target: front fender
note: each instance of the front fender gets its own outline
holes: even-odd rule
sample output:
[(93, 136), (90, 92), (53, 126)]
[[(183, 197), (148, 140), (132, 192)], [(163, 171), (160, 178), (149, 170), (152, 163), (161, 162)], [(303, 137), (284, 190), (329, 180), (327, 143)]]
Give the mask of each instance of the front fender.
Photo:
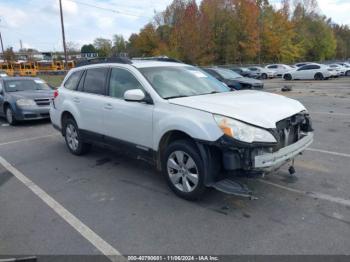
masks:
[(194, 139), (213, 142), (223, 135), (222, 131), (218, 126), (214, 119), (212, 114), (203, 111), (190, 109), (191, 108), (184, 108), (178, 107), (185, 110), (175, 110), (170, 114), (166, 114), (162, 112), (155, 112), (155, 120), (154, 124), (153, 141), (154, 141), (153, 148), (154, 150), (158, 151), (160, 141), (164, 135), (170, 131), (180, 131), (185, 133)]

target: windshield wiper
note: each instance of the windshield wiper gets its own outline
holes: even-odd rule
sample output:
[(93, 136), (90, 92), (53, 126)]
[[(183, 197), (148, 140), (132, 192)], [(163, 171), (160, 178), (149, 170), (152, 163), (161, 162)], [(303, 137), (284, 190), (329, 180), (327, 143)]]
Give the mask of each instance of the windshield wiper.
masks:
[(175, 96), (171, 96), (163, 98), (166, 99), (171, 99), (185, 97), (189, 97), (185, 95), (177, 95)]

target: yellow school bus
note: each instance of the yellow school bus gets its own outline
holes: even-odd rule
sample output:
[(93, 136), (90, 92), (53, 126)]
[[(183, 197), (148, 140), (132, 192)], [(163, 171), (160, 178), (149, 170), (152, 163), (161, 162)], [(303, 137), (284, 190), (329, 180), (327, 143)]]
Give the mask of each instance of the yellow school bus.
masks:
[(57, 67), (55, 63), (52, 61), (37, 61), (36, 64), (37, 70), (42, 72), (53, 71), (57, 71)]
[(3, 62), (4, 63), (0, 63), (0, 70), (5, 71), (8, 76), (14, 76), (14, 69), (12, 64), (11, 63)]
[(12, 64), (14, 69), (14, 75), (25, 76), (35, 76), (37, 75), (37, 71), (36, 66), (34, 62), (16, 62)]
[(75, 61), (72, 60), (67, 62), (67, 66), (68, 70), (74, 68), (75, 66)]
[(63, 70), (64, 70), (64, 65), (63, 61), (55, 61), (55, 65), (58, 71)]

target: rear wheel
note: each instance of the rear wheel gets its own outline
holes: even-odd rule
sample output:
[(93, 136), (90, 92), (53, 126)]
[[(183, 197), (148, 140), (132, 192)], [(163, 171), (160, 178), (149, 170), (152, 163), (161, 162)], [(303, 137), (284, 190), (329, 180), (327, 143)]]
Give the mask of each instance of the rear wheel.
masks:
[(345, 75), (348, 76), (350, 76), (350, 70), (348, 71), (346, 71)]
[(204, 184), (204, 164), (196, 146), (191, 140), (179, 140), (171, 143), (166, 149), (162, 157), (162, 171), (166, 178), (168, 184), (174, 193), (182, 198), (189, 200), (198, 200), (204, 193), (206, 188)]
[(263, 73), (261, 76), (262, 79), (267, 79), (268, 77), (266, 73)]
[(81, 136), (80, 132), (76, 123), (73, 119), (69, 118), (64, 121), (64, 126), (65, 140), (68, 148), (72, 154), (77, 155), (81, 155), (86, 153), (90, 150), (91, 146), (91, 144), (87, 143), (84, 142)]
[(323, 74), (321, 73), (316, 73), (314, 77), (314, 80), (323, 80), (324, 78)]
[(288, 81), (292, 80), (292, 76), (289, 74), (285, 74), (284, 77), (284, 79)]
[(11, 107), (9, 106), (7, 106), (5, 110), (6, 114), (6, 118), (7, 122), (11, 125), (15, 125), (17, 121), (16, 120), (15, 116)]

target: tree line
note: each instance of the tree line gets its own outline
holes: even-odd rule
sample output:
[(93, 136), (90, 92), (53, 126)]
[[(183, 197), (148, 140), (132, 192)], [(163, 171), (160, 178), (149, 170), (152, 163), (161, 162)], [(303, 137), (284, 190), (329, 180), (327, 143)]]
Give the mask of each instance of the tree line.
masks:
[(263, 63), (271, 62), (292, 63), (298, 61), (322, 61), (332, 59), (339, 59), (344, 60), (350, 58), (350, 29), (348, 25), (339, 25), (319, 12), (317, 0), (282, 0), (278, 9), (270, 4), (268, 0), (204, 0), (198, 5), (195, 0), (175, 0), (162, 12), (156, 14), (153, 20), (142, 28), (139, 33), (133, 33), (127, 41), (120, 35), (115, 35), (113, 40), (98, 38), (92, 44), (83, 46), (81, 51), (89, 51), (98, 52), (100, 56), (107, 56), (119, 54), (127, 54), (131, 57), (153, 56), (164, 55), (179, 59), (190, 64), (206, 65), (210, 64)]

